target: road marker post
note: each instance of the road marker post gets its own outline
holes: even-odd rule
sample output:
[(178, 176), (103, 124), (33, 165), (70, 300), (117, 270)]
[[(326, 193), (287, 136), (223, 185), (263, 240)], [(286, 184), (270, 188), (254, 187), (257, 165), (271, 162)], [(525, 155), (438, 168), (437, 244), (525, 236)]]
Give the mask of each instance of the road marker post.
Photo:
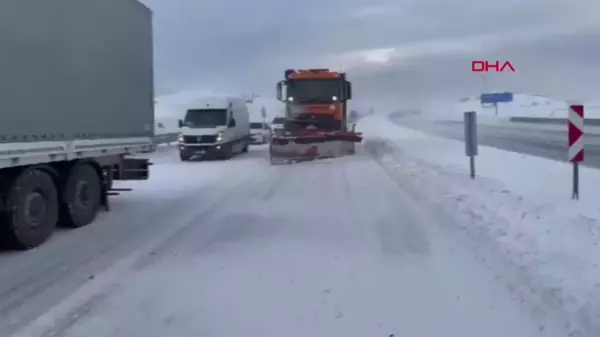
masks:
[(469, 111), (464, 113), (464, 128), (465, 134), (464, 138), (465, 144), (465, 154), (469, 157), (470, 165), (470, 175), (472, 179), (475, 179), (475, 158), (478, 154), (477, 134), (476, 129), (476, 111)]
[(584, 106), (582, 105), (573, 104), (569, 106), (568, 123), (568, 155), (569, 159), (573, 164), (573, 181), (572, 200), (579, 200), (579, 163), (584, 161)]

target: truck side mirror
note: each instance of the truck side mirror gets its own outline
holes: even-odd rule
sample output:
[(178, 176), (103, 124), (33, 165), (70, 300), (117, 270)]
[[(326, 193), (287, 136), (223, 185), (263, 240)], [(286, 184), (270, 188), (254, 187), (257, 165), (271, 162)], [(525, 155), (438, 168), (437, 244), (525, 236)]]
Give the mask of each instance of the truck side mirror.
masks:
[(285, 82), (281, 81), (277, 83), (277, 100), (281, 101), (284, 99), (282, 98), (283, 84)]
[(179, 119), (178, 122), (179, 129), (180, 128), (184, 127), (183, 126), (183, 120)]
[(352, 99), (352, 86), (350, 82), (346, 81), (345, 82), (345, 99), (347, 100)]
[(235, 118), (233, 118), (229, 121), (228, 126), (230, 128), (232, 128), (236, 126), (236, 122)]

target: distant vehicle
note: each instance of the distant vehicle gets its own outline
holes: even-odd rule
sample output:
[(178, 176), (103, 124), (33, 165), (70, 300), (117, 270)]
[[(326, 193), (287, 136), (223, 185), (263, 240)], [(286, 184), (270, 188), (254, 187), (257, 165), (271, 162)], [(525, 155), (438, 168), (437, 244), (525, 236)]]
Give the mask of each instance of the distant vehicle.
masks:
[(286, 120), (285, 117), (281, 117), (275, 117), (271, 123), (271, 125), (270, 125), (272, 130), (281, 129), (283, 129), (284, 124)]
[(241, 98), (221, 97), (208, 97), (197, 100), (187, 105), (184, 119), (179, 121), (181, 132), (178, 140), (180, 157), (181, 161), (187, 161), (195, 157), (209, 157), (223, 159), (230, 158), (236, 154), (248, 151), (248, 146), (251, 140), (250, 133), (249, 113), (245, 99)]
[(252, 136), (251, 144), (264, 144), (268, 143), (271, 135), (271, 130), (268, 124), (261, 122), (252, 122), (250, 124), (251, 138)]

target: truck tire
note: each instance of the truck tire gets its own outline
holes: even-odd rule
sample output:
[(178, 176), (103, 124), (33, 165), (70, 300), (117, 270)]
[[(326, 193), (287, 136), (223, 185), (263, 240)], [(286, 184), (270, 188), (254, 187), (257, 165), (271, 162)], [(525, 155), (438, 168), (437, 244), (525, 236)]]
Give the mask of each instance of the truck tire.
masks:
[(59, 222), (61, 226), (71, 228), (78, 228), (88, 225), (94, 221), (100, 209), (102, 202), (102, 181), (96, 169), (91, 164), (80, 164), (72, 167), (70, 171), (64, 186), (61, 198), (61, 209)]
[(179, 154), (180, 160), (180, 161), (185, 162), (185, 161), (189, 161), (191, 157), (183, 154), (181, 153)]
[(6, 209), (0, 216), (0, 236), (3, 244), (8, 248), (23, 250), (34, 248), (42, 244), (49, 238), (56, 227), (59, 216), (59, 204), (57, 188), (53, 180), (49, 174), (39, 169), (31, 169), (19, 174), (6, 191)]
[(242, 149), (242, 153), (248, 153), (249, 149), (249, 146), (247, 142), (244, 147)]

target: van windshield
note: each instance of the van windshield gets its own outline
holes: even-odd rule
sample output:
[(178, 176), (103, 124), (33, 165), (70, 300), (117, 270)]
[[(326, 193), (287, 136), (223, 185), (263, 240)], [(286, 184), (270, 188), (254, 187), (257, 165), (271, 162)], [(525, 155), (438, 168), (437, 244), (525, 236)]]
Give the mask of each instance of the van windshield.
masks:
[(227, 109), (189, 109), (186, 113), (183, 123), (186, 126), (191, 128), (210, 127), (223, 126), (227, 124)]
[(272, 123), (275, 124), (283, 124), (285, 122), (285, 118), (283, 117), (277, 117), (273, 119)]

